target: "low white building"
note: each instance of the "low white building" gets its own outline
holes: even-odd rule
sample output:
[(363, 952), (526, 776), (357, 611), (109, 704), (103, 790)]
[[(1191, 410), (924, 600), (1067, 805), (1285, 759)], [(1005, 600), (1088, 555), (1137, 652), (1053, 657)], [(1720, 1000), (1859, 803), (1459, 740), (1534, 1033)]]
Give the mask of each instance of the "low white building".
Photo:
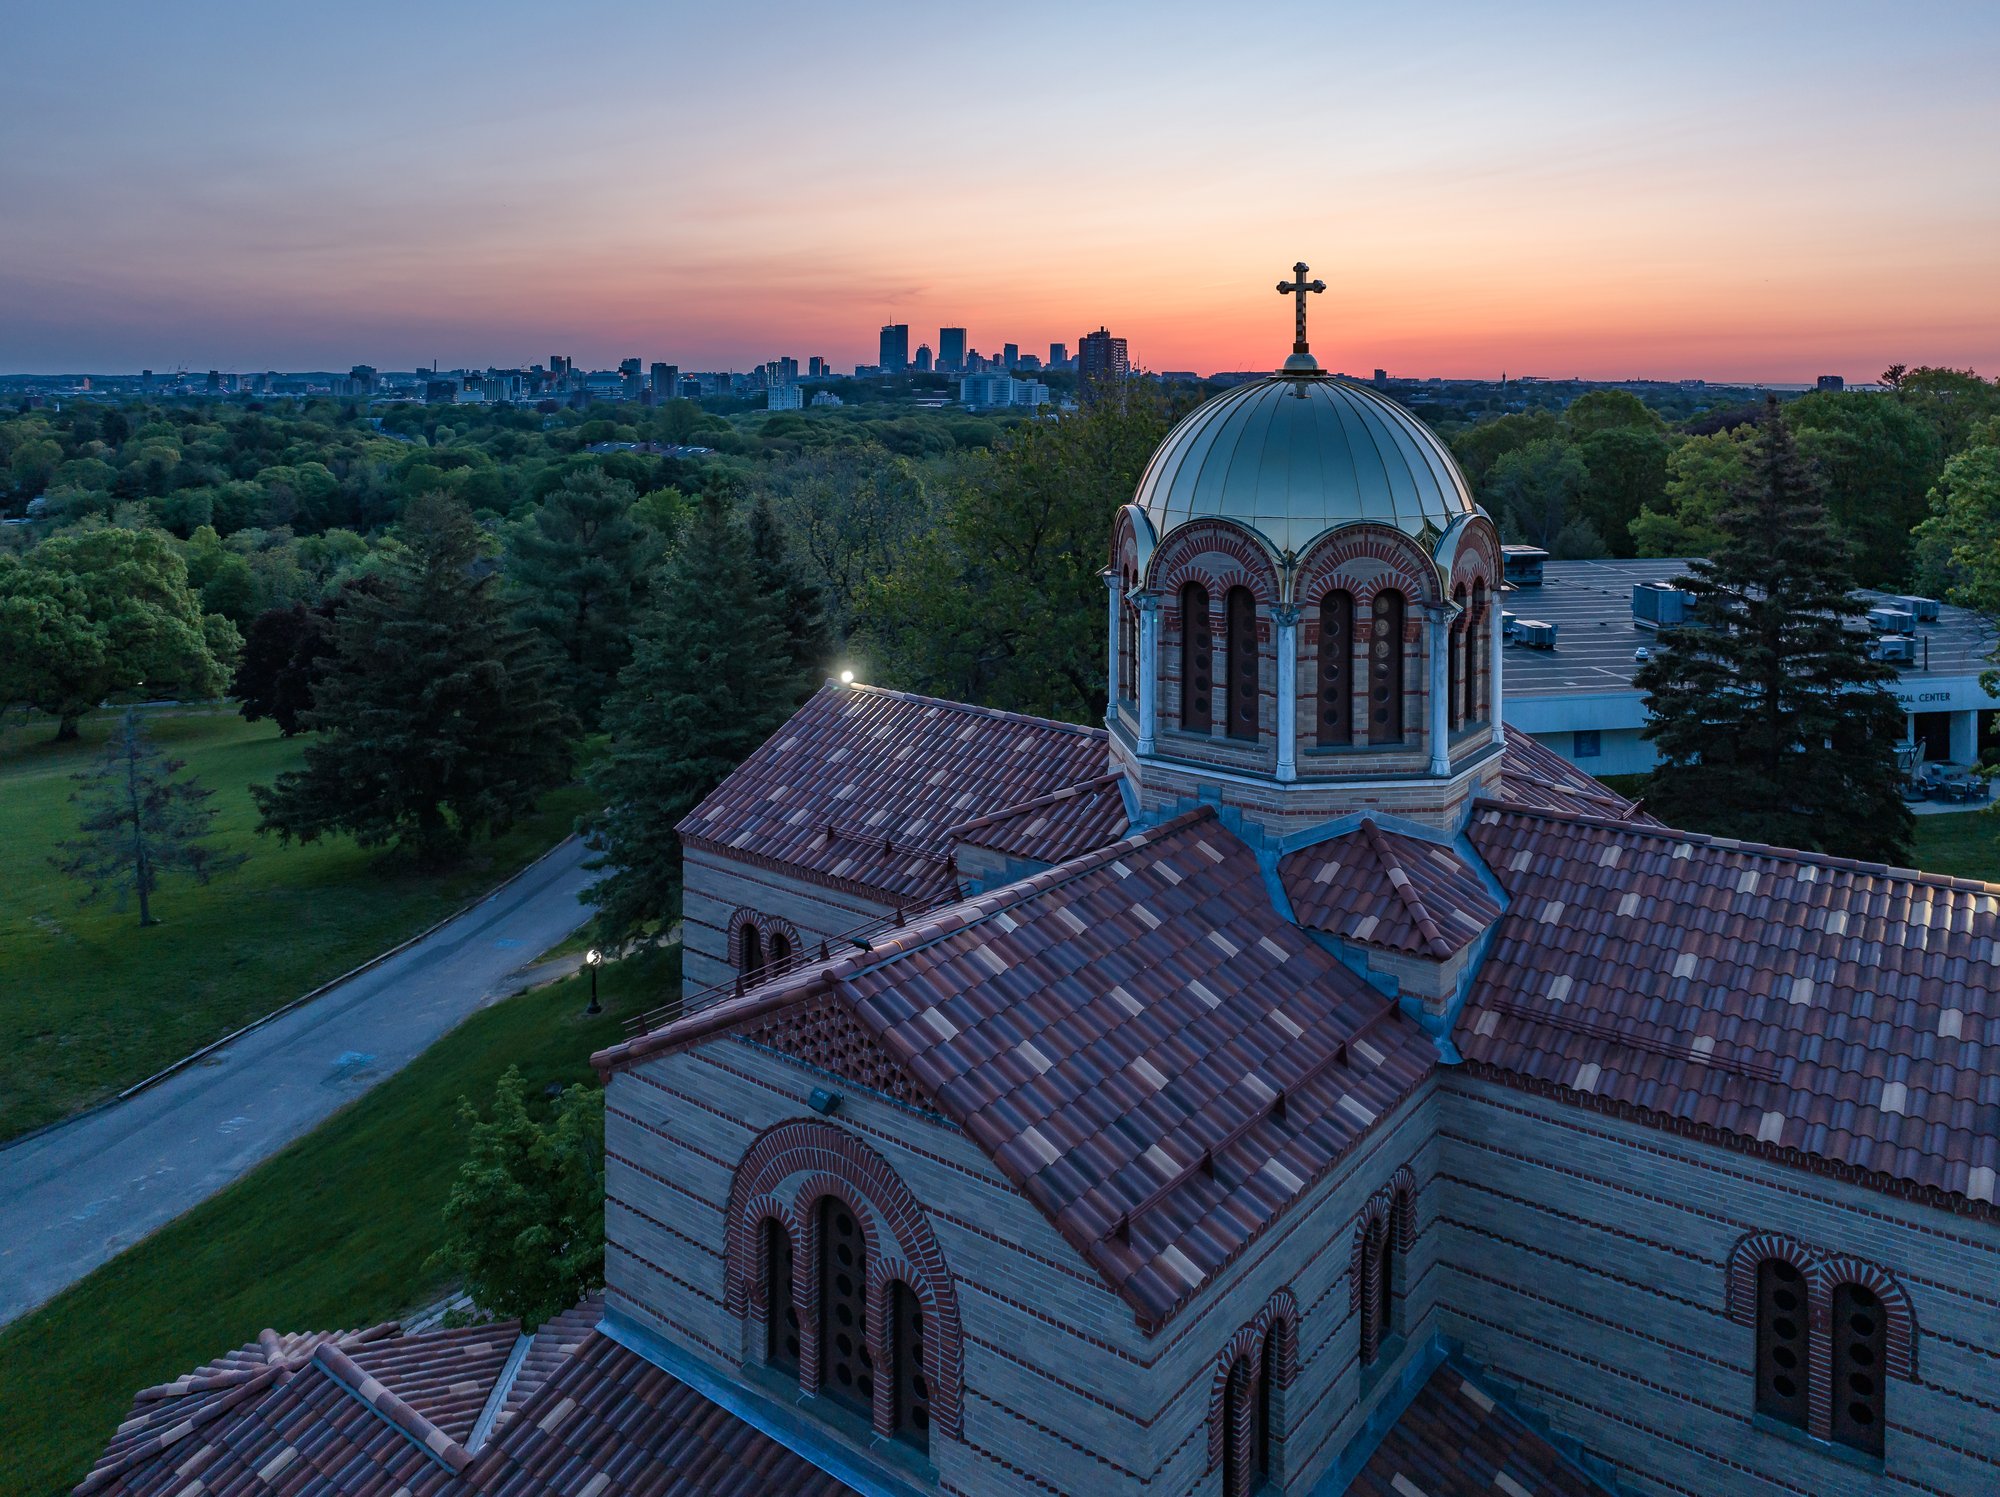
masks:
[[(1503, 611), (1511, 618), (1504, 650), (1504, 719), (1596, 776), (1642, 773), (1658, 762), (1652, 742), (1641, 736), (1649, 715), (1632, 679), (1643, 663), (1639, 652), (1658, 649), (1658, 633), (1640, 620), (1634, 588), (1654, 590), (1687, 572), (1685, 559), (1561, 561), (1542, 559), (1530, 548), (1508, 547)], [(1996, 640), (1995, 626), (1971, 611), (1937, 603), (1935, 621), (1912, 620), (1888, 636), (1908, 640), (1893, 690), (1906, 712), (1906, 741), (1923, 744), (1925, 761), (1972, 765), (1993, 736), (1990, 715), (2000, 704), (1980, 683)], [(1863, 593), (1869, 603), (1905, 611), (1901, 595)]]
[(979, 373), (965, 376), (960, 380), (959, 403), (972, 408), (987, 408), (1009, 406), (1034, 407), (1049, 403), (1049, 388), (1038, 380), (1017, 380), (1007, 373)]
[(770, 411), (799, 410), (802, 406), (802, 393), (800, 387), (795, 384), (779, 383), (768, 386), (766, 392), (766, 409)]

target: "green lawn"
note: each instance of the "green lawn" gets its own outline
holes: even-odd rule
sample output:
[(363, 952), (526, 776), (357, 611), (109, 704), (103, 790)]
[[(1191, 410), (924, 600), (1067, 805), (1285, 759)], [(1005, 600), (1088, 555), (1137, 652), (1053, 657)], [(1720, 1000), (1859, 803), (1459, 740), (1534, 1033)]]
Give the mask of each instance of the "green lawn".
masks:
[(250, 862), (204, 887), (170, 876), (153, 902), (162, 926), (140, 930), (135, 907), (119, 914), (109, 902), (80, 906), (80, 886), (58, 874), (48, 859), (75, 827), (69, 775), (93, 761), (112, 721), (108, 713), (85, 720), (81, 744), (53, 744), (46, 720), (0, 729), (0, 1096), (0, 1140), (61, 1118), (284, 1003), (436, 921), (561, 839), (588, 801), (581, 786), (561, 789), (503, 839), (478, 845), (467, 865), (445, 876), (421, 877), (344, 839), (288, 848), (251, 832), (257, 816), (246, 789), (300, 762), (304, 740), (285, 741), (270, 722), (247, 724), (228, 707), (149, 711), (152, 732), (216, 795), (218, 841), (249, 851)]
[(461, 1095), (485, 1107), (505, 1067), (519, 1063), (536, 1096), (547, 1083), (587, 1080), (589, 1053), (623, 1037), (621, 1017), (666, 1002), (678, 984), (679, 948), (670, 946), (607, 967), (602, 975), (603, 1016), (585, 1017), (588, 981), (576, 977), (478, 1012), (405, 1069), (234, 1185), (88, 1276), (46, 1306), (0, 1332), (0, 1493), (64, 1493), (82, 1476), (141, 1387), (170, 1379), (271, 1327), (294, 1330), (362, 1327), (432, 1302), (448, 1287), (423, 1266), (437, 1245), (441, 1211), (464, 1147), (454, 1110)]
[(2000, 883), (2000, 816), (1989, 812), (1970, 811), (1916, 817), (1913, 850), (1915, 865), (1925, 871)]

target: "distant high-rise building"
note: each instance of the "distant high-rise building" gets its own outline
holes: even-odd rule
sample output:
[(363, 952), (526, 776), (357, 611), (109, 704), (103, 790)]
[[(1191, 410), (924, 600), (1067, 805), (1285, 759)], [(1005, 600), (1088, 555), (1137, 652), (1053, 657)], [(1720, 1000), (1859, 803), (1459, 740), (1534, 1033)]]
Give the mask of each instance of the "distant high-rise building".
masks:
[(1373, 383), (1379, 386), (1387, 383), (1388, 379), (1387, 372), (1381, 368), (1375, 368), (1373, 375)]
[(650, 368), (650, 388), (653, 399), (657, 402), (678, 398), (680, 377), (678, 366), (662, 362), (654, 362)]
[(905, 372), (909, 366), (909, 328), (907, 324), (882, 325), (880, 333), (880, 349), (879, 366), (884, 374), (895, 374)]
[(928, 373), (933, 371), (933, 357), (931, 347), (927, 344), (920, 344), (916, 353), (914, 367), (917, 372)]
[(820, 356), (810, 356), (808, 363), (809, 378), (821, 378), (830, 377), (833, 372), (827, 360)]
[(363, 365), (351, 366), (349, 378), (357, 388), (353, 393), (370, 394), (376, 390), (378, 383), (378, 373), (375, 367)]
[(1003, 368), (1010, 370), (1018, 365), (1020, 358), (1018, 345), (1013, 343), (1004, 343), (1001, 363)]
[(559, 381), (567, 378), (573, 371), (572, 359), (566, 356), (552, 355), (550, 359), (550, 374), (553, 379)]
[(1130, 372), (1126, 339), (1112, 336), (1101, 326), (1097, 331), (1084, 335), (1079, 344), (1077, 370), (1080, 383), (1101, 379), (1124, 379)]
[(219, 371), (212, 370), (207, 373), (206, 382), (206, 388), (209, 393), (219, 393), (221, 388), (221, 377)]
[(1044, 367), (1041, 358), (1031, 354), (1019, 355), (1018, 368), (1023, 371), (1030, 372), (1040, 372)]
[(1052, 370), (1061, 370), (1067, 368), (1069, 364), (1069, 356), (1066, 344), (1059, 342), (1052, 342), (1049, 347), (1048, 366)]
[(142, 370), (141, 380), (142, 392), (151, 393), (153, 386), (153, 371), (149, 369)]
[(1816, 386), (1817, 391), (1836, 392), (1844, 391), (1844, 377), (1837, 375), (1822, 375), (1817, 377)]
[(802, 393), (796, 383), (777, 382), (771, 384), (766, 390), (766, 409), (771, 411), (790, 410), (799, 410), (802, 405)]
[(964, 369), (967, 346), (966, 329), (962, 327), (941, 327), (936, 364), (937, 369), (943, 372), (960, 372)]

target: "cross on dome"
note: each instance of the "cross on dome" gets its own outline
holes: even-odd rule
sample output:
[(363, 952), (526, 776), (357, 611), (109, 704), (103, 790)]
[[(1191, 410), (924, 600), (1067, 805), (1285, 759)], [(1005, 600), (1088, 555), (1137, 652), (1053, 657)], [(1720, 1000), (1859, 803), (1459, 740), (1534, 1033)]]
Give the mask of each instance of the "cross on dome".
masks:
[(1293, 271), (1294, 279), (1278, 283), (1276, 290), (1281, 294), (1294, 296), (1296, 300), (1296, 324), (1294, 350), (1283, 367), (1288, 372), (1316, 371), (1318, 367), (1309, 350), (1306, 327), (1306, 297), (1308, 293), (1323, 293), (1327, 287), (1321, 279), (1308, 280), (1304, 279), (1310, 267), (1303, 261), (1294, 263)]

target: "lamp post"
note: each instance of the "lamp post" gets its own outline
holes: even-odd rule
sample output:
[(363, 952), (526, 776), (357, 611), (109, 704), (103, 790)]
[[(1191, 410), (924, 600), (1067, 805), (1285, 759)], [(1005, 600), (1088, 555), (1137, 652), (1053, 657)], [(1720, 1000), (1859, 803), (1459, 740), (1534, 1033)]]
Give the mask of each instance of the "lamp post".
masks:
[(598, 997), (598, 971), (604, 959), (603, 954), (598, 948), (592, 947), (585, 954), (584, 963), (590, 973), (591, 989), (590, 1002), (586, 1011), (590, 1015), (596, 1015), (602, 1012)]

